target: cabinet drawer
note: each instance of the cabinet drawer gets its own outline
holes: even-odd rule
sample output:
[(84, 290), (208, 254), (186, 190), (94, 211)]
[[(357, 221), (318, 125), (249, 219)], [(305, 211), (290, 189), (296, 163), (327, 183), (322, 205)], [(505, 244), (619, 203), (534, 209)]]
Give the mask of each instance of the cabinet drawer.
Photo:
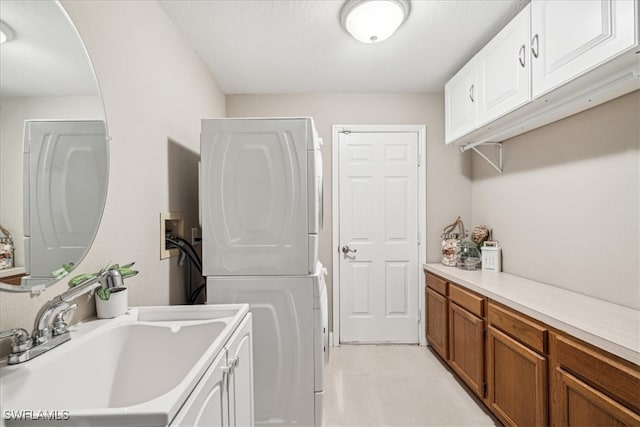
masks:
[(450, 283), (449, 290), (449, 296), (451, 301), (464, 308), (479, 317), (484, 317), (485, 313), (485, 298), (479, 296), (471, 292)]
[(426, 275), (426, 286), (434, 290), (444, 296), (448, 295), (447, 294), (447, 282), (443, 279), (432, 274), (427, 272)]
[(524, 317), (509, 309), (500, 306), (492, 302), (488, 303), (488, 316), (489, 324), (494, 326), (513, 338), (528, 346), (532, 349), (540, 353), (547, 354), (547, 339), (548, 333), (547, 328), (535, 322)]
[(638, 413), (640, 412), (640, 370), (637, 366), (633, 367), (606, 354), (586, 346), (563, 336), (557, 335), (555, 339), (555, 349), (556, 363), (560, 368), (573, 374)]

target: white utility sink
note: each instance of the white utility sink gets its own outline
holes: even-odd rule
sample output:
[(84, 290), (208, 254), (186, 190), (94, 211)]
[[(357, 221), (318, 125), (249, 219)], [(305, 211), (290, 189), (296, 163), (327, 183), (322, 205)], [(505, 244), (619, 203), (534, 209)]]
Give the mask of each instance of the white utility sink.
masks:
[[(63, 425), (145, 426), (169, 424), (214, 359), (248, 311), (248, 304), (216, 305), (149, 307), (132, 308), (126, 315), (110, 320), (93, 320), (71, 328), (71, 340), (25, 363), (11, 366), (0, 365), (0, 399), (3, 417), (7, 425)], [(49, 424), (43, 417), (59, 418)], [(25, 421), (11, 420), (20, 415)]]

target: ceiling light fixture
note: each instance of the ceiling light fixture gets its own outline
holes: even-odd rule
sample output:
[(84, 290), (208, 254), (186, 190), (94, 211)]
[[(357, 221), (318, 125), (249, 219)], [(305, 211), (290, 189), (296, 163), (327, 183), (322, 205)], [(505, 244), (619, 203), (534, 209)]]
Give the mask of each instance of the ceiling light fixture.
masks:
[(2, 21), (0, 21), (0, 44), (3, 44), (13, 39), (14, 37), (14, 33), (12, 29), (6, 24)]
[(341, 22), (346, 31), (349, 33), (357, 40), (364, 43), (376, 43), (384, 40), (388, 38), (402, 25), (409, 15), (410, 7), (409, 0), (348, 0), (345, 4), (341, 12)]

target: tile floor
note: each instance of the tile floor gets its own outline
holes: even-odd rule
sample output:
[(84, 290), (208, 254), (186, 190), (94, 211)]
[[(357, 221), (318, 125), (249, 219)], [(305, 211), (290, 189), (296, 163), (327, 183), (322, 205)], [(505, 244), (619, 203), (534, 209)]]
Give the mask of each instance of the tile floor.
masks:
[(331, 348), (330, 361), (325, 370), (325, 385), (323, 423), (325, 427), (372, 426), (497, 426), (501, 425), (482, 408), (427, 347), (404, 345), (344, 345)]

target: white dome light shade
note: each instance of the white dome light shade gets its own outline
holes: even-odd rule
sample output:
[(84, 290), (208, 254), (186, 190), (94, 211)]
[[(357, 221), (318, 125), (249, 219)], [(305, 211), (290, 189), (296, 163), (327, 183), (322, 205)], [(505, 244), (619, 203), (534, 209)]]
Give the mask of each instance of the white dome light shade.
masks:
[(2, 44), (11, 40), (14, 38), (14, 34), (11, 28), (7, 25), (4, 22), (0, 21), (0, 44)]
[(376, 43), (384, 40), (390, 37), (406, 19), (409, 11), (409, 4), (407, 0), (349, 0), (345, 5), (342, 11), (341, 18), (344, 28), (357, 40), (364, 43)]

